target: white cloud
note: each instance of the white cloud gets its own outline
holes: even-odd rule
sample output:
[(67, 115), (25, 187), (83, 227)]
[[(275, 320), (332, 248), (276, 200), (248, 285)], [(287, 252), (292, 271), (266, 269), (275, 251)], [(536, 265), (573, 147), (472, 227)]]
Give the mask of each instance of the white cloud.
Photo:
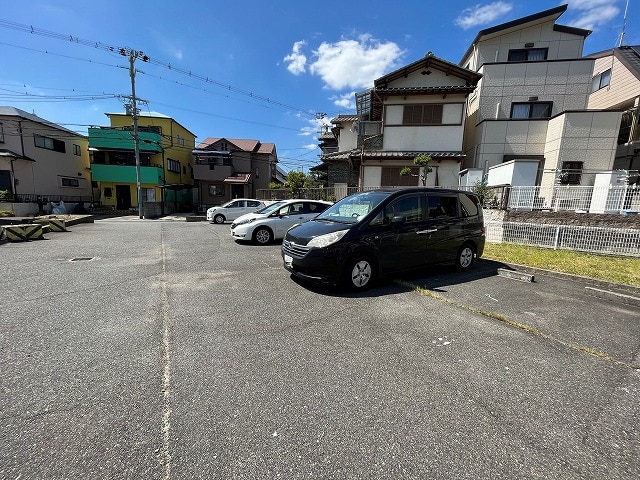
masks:
[(488, 4), (478, 4), (473, 7), (464, 9), (460, 15), (456, 19), (454, 23), (465, 30), (482, 25), (489, 24), (512, 10), (512, 4), (502, 1), (498, 1)]
[(309, 150), (314, 150), (318, 148), (318, 144), (309, 144), (302, 147), (303, 148)]
[(391, 67), (395, 66), (397, 61), (404, 53), (397, 44), (390, 42), (383, 43), (373, 38), (369, 35), (361, 35), (357, 40), (343, 40), (333, 43), (323, 42), (314, 53), (315, 61), (309, 65), (309, 70), (312, 74), (320, 76), (328, 88), (335, 90), (341, 90), (347, 88), (363, 88), (370, 87), (375, 79), (385, 74)]
[(333, 101), (334, 105), (341, 107), (344, 109), (352, 110), (356, 110), (355, 97), (356, 92), (352, 92), (330, 97), (330, 100)]
[(300, 130), (300, 136), (308, 136), (313, 135), (317, 133), (317, 127), (309, 126), (305, 126), (307, 127), (302, 127)]
[(309, 126), (301, 127), (299, 135), (302, 136), (306, 136), (317, 135), (319, 132), (324, 131), (326, 126), (331, 126), (330, 120), (325, 117), (323, 118), (315, 118), (309, 120)]
[(592, 30), (608, 22), (614, 18), (620, 13), (620, 9), (616, 6), (612, 0), (573, 0), (569, 2), (570, 11), (577, 10), (575, 18), (570, 22), (571, 26)]
[(307, 58), (301, 51), (302, 46), (306, 45), (306, 42), (303, 40), (294, 43), (291, 54), (284, 57), (284, 61), (289, 63), (287, 67), (288, 70), (295, 75), (298, 75), (306, 71), (306, 66)]

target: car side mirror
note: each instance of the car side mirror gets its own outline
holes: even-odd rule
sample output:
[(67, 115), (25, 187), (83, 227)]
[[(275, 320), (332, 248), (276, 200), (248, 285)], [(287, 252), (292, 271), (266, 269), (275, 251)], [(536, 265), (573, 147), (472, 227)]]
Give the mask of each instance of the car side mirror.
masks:
[(406, 216), (402, 215), (397, 215), (399, 216), (395, 216), (392, 218), (390, 223), (395, 225), (396, 224), (401, 224), (406, 222)]

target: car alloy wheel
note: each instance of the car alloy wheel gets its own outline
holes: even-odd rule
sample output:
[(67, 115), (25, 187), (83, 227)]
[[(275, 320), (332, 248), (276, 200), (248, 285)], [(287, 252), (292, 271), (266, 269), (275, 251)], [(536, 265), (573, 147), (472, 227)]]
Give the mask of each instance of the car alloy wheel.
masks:
[(457, 255), (456, 262), (457, 267), (462, 270), (466, 270), (466, 269), (470, 268), (473, 263), (474, 255), (474, 250), (470, 244), (466, 244), (462, 246)]
[(214, 221), (216, 224), (220, 224), (224, 223), (225, 219), (224, 215), (218, 214), (214, 216)]
[(254, 233), (254, 240), (256, 243), (264, 245), (270, 243), (273, 239), (271, 231), (268, 229), (263, 227), (257, 229)]
[(374, 271), (373, 263), (367, 257), (359, 257), (351, 261), (348, 265), (345, 271), (345, 283), (350, 287), (359, 290), (365, 290), (372, 282)]

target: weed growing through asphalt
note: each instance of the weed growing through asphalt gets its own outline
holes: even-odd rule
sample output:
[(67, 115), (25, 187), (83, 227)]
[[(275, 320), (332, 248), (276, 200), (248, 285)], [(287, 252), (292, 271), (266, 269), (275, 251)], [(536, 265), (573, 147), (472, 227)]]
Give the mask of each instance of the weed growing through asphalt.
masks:
[(497, 320), (505, 324), (522, 330), (537, 336), (560, 344), (566, 347), (621, 365), (631, 368), (638, 368), (628, 363), (615, 359), (606, 353), (592, 347), (579, 345), (567, 342), (543, 332), (534, 326), (512, 320), (503, 315), (459, 303), (442, 295), (421, 287), (402, 280), (395, 280), (396, 283), (420, 294), (429, 297), (483, 316)]

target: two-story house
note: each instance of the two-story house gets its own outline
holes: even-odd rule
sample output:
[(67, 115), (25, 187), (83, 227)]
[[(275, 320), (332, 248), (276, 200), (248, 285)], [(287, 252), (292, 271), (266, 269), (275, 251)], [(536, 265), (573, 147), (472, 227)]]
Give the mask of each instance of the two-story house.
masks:
[[(463, 141), (466, 113), (466, 99), (475, 89), (481, 75), (473, 71), (436, 57), (430, 51), (425, 57), (375, 80), (373, 89), (356, 95), (358, 122), (358, 144), (350, 155), (351, 161), (359, 168), (360, 186), (365, 189), (386, 186), (418, 185), (421, 173), (412, 160), (421, 153), (431, 156), (432, 173), (427, 174), (427, 186), (457, 186), (461, 162), (464, 157)], [(406, 167), (412, 168), (412, 175), (404, 176), (399, 173)]]
[(562, 184), (593, 185), (595, 172), (613, 168), (621, 113), (616, 111), (588, 110), (595, 59), (582, 57), (583, 43), (591, 31), (557, 24), (556, 20), (566, 11), (567, 5), (560, 6), (480, 31), (458, 64), (483, 75), (478, 87), (468, 100), (464, 168), (478, 169), (488, 176), (489, 185), (547, 185)]
[(331, 127), (326, 129), (318, 138), (320, 142), (319, 146), (322, 152), (321, 158), (322, 164), (312, 169), (313, 171), (326, 171), (326, 183), (329, 188), (338, 185), (353, 187), (358, 186), (358, 169), (354, 167), (354, 163), (351, 158), (352, 151), (358, 146), (358, 115), (348, 115), (341, 114), (330, 120)]
[(0, 110), (0, 190), (8, 191), (16, 200), (36, 202), (38, 198), (43, 201), (87, 202), (91, 200), (91, 186), (87, 137), (55, 124), (37, 116), (13, 107), (3, 106)]
[(91, 177), (99, 192), (97, 200), (104, 206), (112, 207), (118, 210), (137, 209), (139, 204), (137, 182), (139, 177), (144, 215), (150, 217), (162, 215), (190, 208), (194, 203), (193, 159), (192, 152), (196, 136), (172, 118), (158, 114), (138, 115), (139, 176), (135, 155), (134, 129), (131, 116), (124, 113), (106, 113), (110, 120), (110, 126), (89, 128), (89, 148), (91, 159)]
[(248, 139), (218, 138), (205, 138), (192, 152), (195, 158), (194, 177), (198, 186), (197, 201), (203, 210), (210, 206), (219, 205), (235, 198), (255, 198), (257, 190), (268, 189), (271, 180), (278, 180), (282, 178), (281, 172), (277, 167), (278, 160), (275, 143), (263, 143), (258, 140)]
[(637, 173), (640, 169), (640, 45), (634, 46), (621, 46), (587, 56), (595, 59), (594, 70), (588, 104), (590, 109), (610, 109), (623, 111), (617, 143), (617, 147), (613, 169), (628, 170)]

